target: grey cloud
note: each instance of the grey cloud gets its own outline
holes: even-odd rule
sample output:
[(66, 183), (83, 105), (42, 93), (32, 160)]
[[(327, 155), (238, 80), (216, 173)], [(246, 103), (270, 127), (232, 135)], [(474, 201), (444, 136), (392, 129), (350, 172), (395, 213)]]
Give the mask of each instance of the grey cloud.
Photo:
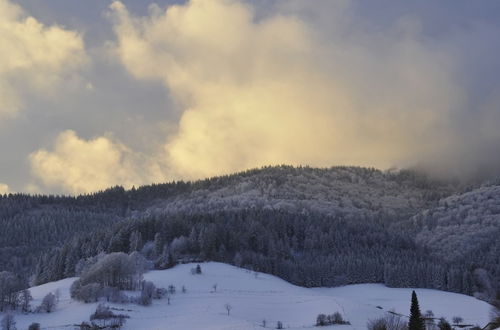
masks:
[[(256, 21), (282, 14), (298, 17), (313, 33), (319, 46), (314, 53), (326, 74), (333, 75), (352, 91), (350, 96), (356, 98), (355, 117), (370, 120), (384, 116), (394, 131), (393, 139), (406, 139), (405, 147), (399, 146), (391, 152), (381, 149), (378, 156), (364, 151), (365, 157), (352, 158), (353, 165), (367, 165), (388, 166), (416, 166), (440, 175), (457, 175), (463, 177), (482, 177), (500, 174), (500, 159), (498, 155), (500, 114), (500, 42), (497, 37), (500, 33), (500, 4), (496, 1), (428, 1), (364, 0), (354, 1), (302, 0), (276, 1), (254, 0), (245, 2), (254, 8)], [(49, 2), (42, 0), (18, 0), (25, 10), (45, 24), (57, 24), (82, 32), (91, 62), (79, 81), (73, 84), (79, 88), (62, 87), (57, 101), (39, 99), (28, 94), (22, 95), (25, 108), (17, 117), (0, 123), (0, 182), (8, 184), (11, 191), (24, 190), (31, 181), (28, 155), (40, 149), (50, 150), (60, 133), (69, 129), (75, 131), (79, 138), (89, 140), (101, 136), (110, 136), (136, 153), (154, 159), (165, 144), (175, 138), (184, 108), (171, 96), (172, 88), (165, 88), (160, 81), (137, 80), (115, 59), (107, 57), (107, 43), (116, 39), (109, 21), (104, 13), (110, 2), (97, 0), (81, 1), (56, 0)], [(401, 85), (393, 85), (391, 80), (397, 76), (395, 41), (408, 40), (407, 51), (417, 44), (415, 61), (410, 58), (397, 64), (429, 73), (427, 81), (422, 78), (422, 87), (445, 87), (438, 93), (427, 91), (417, 98)], [(416, 133), (411, 132), (423, 117), (414, 115), (415, 109), (399, 109), (406, 97), (410, 104), (421, 102), (434, 107), (438, 119)], [(385, 130), (358, 121), (355, 127), (366, 134), (380, 138), (379, 144), (392, 148), (391, 135), (383, 136)], [(123, 2), (134, 17), (148, 15), (148, 3), (137, 0)], [(360, 150), (368, 148), (355, 134), (345, 142)], [(319, 161), (311, 159), (311, 165), (336, 165), (341, 159), (331, 158)], [(42, 191), (57, 192), (64, 191), (64, 186), (41, 186)], [(169, 5), (173, 1), (159, 1), (160, 8)], [(83, 88), (88, 82), (95, 88), (91, 91)], [(294, 163), (295, 159), (284, 156), (282, 160)], [(245, 162), (229, 169), (243, 169)], [(328, 58), (336, 59), (337, 63), (328, 63)], [(400, 120), (402, 116), (410, 116), (410, 120)], [(375, 158), (388, 156), (385, 162)], [(376, 105), (377, 110), (370, 109), (370, 105)]]

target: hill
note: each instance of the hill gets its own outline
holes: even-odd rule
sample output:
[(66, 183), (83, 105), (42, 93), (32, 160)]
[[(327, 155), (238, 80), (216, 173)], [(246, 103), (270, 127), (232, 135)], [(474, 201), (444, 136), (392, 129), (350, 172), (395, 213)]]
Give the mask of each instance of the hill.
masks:
[(482, 293), (477, 296), (484, 299), (486, 296), (493, 297), (497, 294), (500, 282), (500, 186), (490, 183), (461, 194), (457, 194), (441, 199), (437, 206), (422, 211), (411, 219), (418, 229), (416, 240), (417, 244), (426, 248), (435, 256), (450, 263), (460, 264), (475, 268), (473, 275)]
[[(365, 329), (368, 320), (383, 315), (392, 310), (407, 316), (409, 309), (411, 289), (392, 289), (379, 284), (353, 285), (336, 288), (322, 288), (308, 289), (295, 286), (271, 275), (251, 272), (247, 270), (220, 263), (202, 263), (202, 275), (191, 275), (190, 270), (196, 264), (185, 264), (166, 270), (148, 272), (144, 275), (145, 279), (153, 282), (158, 287), (167, 287), (174, 284), (178, 292), (172, 296), (170, 304), (165, 299), (153, 301), (153, 305), (146, 307), (130, 304), (109, 304), (113, 308), (130, 316), (125, 325), (125, 329), (145, 330), (164, 329), (255, 329), (265, 320), (269, 328), (274, 328), (277, 322), (281, 320), (286, 328), (295, 329), (313, 328), (317, 314), (339, 312), (352, 324), (340, 328)], [(78, 324), (89, 319), (89, 315), (95, 311), (97, 303), (86, 304), (72, 300), (69, 296), (69, 287), (75, 278), (71, 278), (31, 288), (35, 305), (39, 304), (43, 296), (50, 292), (60, 291), (60, 303), (54, 312), (38, 314), (16, 315), (17, 325), (21, 328), (27, 328), (30, 323), (35, 321), (41, 323), (43, 328), (60, 329), (71, 329), (73, 324)], [(436, 317), (444, 316), (450, 320), (455, 316), (461, 316), (466, 324), (474, 324), (485, 325), (488, 321), (490, 306), (482, 301), (463, 295), (427, 289), (417, 289), (422, 311), (433, 310)], [(228, 316), (224, 304), (230, 304), (232, 308)], [(187, 288), (186, 294), (179, 291), (182, 286)], [(213, 284), (217, 284), (217, 291), (213, 289)]]
[(0, 220), (6, 233), (0, 241), (0, 268), (6, 270), (12, 270), (26, 279), (31, 276), (32, 283), (40, 284), (78, 275), (80, 268), (101, 253), (139, 251), (159, 269), (169, 268), (178, 263), (192, 260), (225, 262), (276, 275), (294, 284), (309, 287), (369, 283), (383, 283), (392, 287), (424, 287), (475, 295), (491, 302), (500, 296), (497, 237), (499, 220), (497, 216), (498, 186), (493, 183), (464, 191), (458, 183), (435, 180), (414, 171), (381, 171), (367, 168), (341, 167), (322, 169), (303, 167), (278, 166), (246, 171), (241, 173), (192, 182), (176, 182), (146, 186), (127, 190), (117, 187), (91, 195), (79, 196), (44, 196), (12, 195), (0, 197)]
[(277, 209), (298, 212), (308, 210), (349, 218), (372, 217), (382, 214), (394, 218), (406, 218), (441, 197), (449, 194), (457, 188), (448, 183), (433, 181), (422, 175), (412, 171), (388, 172), (356, 167), (336, 167), (328, 169), (302, 168), (279, 166), (246, 171), (241, 173), (192, 182), (175, 182), (145, 186), (127, 191), (120, 187), (111, 188), (105, 191), (89, 195), (73, 196), (54, 196), (15, 194), (0, 196), (0, 222), (3, 232), (0, 238), (0, 269), (13, 271), (20, 274), (31, 273), (41, 253), (59, 247), (76, 235), (112, 225), (127, 219), (178, 213), (204, 213), (224, 210), (261, 209)]

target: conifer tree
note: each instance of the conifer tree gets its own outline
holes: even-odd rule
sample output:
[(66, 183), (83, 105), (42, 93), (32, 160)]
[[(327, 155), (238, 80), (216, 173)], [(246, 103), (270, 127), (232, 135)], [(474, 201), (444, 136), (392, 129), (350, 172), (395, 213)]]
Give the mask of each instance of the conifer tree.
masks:
[(425, 330), (425, 327), (423, 319), (421, 315), (417, 296), (415, 291), (412, 291), (411, 305), (410, 312), (410, 317), (408, 326), (409, 330)]

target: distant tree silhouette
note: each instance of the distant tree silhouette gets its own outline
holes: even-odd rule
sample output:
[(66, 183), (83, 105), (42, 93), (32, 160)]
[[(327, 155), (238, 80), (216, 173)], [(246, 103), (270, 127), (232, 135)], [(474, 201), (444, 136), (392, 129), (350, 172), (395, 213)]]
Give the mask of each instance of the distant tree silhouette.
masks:
[(224, 305), (224, 307), (226, 310), (229, 317), (230, 313), (230, 312), (232, 309), (233, 308), (232, 305), (231, 305), (227, 303)]

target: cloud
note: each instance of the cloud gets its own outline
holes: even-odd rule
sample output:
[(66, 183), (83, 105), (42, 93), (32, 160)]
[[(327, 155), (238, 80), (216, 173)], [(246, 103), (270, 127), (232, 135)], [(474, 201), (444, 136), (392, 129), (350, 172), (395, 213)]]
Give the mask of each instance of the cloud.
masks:
[[(442, 31), (434, 25), (430, 33), (425, 18), (403, 14), (377, 25), (361, 15), (356, 1), (278, 1), (273, 3), (235, 0), (192, 0), (164, 8), (152, 4), (147, 17), (134, 16), (119, 0), (111, 3), (109, 15), (117, 39), (111, 43), (111, 61), (119, 61), (130, 75), (138, 80), (162, 84), (178, 109), (165, 109), (164, 127), (170, 128), (150, 144), (159, 147), (155, 150), (134, 146), (136, 152), (117, 139), (106, 135), (89, 140), (80, 139), (73, 131), (61, 134), (52, 149), (34, 152), (30, 158), (33, 176), (43, 185), (71, 192), (88, 192), (115, 184), (135, 185), (174, 179), (191, 179), (222, 174), (264, 165), (283, 164), (322, 166), (357, 165), (381, 168), (419, 166), (433, 172), (469, 176), (486, 166), (493, 173), (498, 172), (500, 157), (494, 151), (500, 140), (496, 126), (500, 101), (494, 96), (498, 88), (482, 88), (482, 94), (477, 94), (476, 80), (468, 80), (475, 67), (482, 65), (471, 51), (471, 39), (487, 46), (496, 28), (451, 25)], [(483, 87), (494, 86), (496, 77), (491, 82), (479, 84)]]
[(82, 37), (74, 31), (70, 31), (58, 26), (45, 26), (34, 18), (26, 15), (22, 8), (6, 0), (0, 0), (0, 49), (4, 50), (0, 54), (0, 117), (11, 116), (23, 107), (23, 95), (30, 92), (40, 95), (45, 95), (54, 93), (57, 86), (70, 74), (81, 67), (86, 61)]
[(86, 140), (79, 138), (74, 131), (69, 130), (62, 133), (57, 137), (53, 150), (40, 150), (30, 155), (30, 161), (33, 175), (47, 187), (61, 187), (66, 191), (72, 193), (87, 193), (118, 185), (122, 185), (128, 188), (142, 183), (152, 181), (147, 176), (155, 173), (154, 164), (146, 173), (142, 173), (142, 169), (147, 169), (147, 163), (144, 163), (139, 154), (133, 153), (123, 145), (114, 141), (109, 137), (98, 137), (94, 139)]
[(4, 194), (8, 194), (9, 192), (9, 186), (5, 184), (1, 183), (0, 184), (0, 195)]
[(460, 90), (453, 82), (453, 57), (420, 41), (417, 22), (402, 19), (389, 34), (365, 31), (343, 26), (343, 19), (325, 35), (297, 16), (276, 14), (257, 19), (250, 5), (234, 0), (193, 0), (184, 5), (172, 6), (165, 11), (153, 6), (149, 18), (133, 18), (121, 2), (113, 2), (114, 27), (118, 40), (116, 51), (127, 70), (137, 78), (162, 81), (179, 103), (183, 111), (176, 135), (165, 142), (166, 163), (174, 176), (201, 177), (230, 172), (256, 166), (284, 163), (324, 166), (348, 164), (382, 167), (410, 164), (443, 148), (446, 143), (438, 129), (446, 125), (448, 116), (459, 100)]

